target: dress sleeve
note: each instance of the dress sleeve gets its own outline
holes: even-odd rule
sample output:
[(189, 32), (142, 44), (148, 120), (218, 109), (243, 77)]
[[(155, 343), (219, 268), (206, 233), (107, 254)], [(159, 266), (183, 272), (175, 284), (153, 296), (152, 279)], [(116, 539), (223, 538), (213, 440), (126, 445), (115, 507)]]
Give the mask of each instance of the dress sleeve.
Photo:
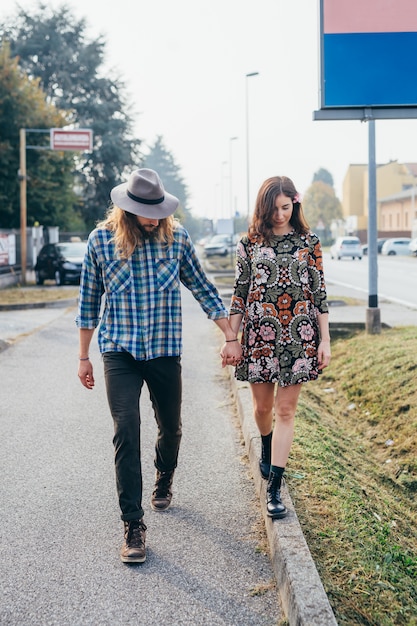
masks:
[(233, 291), (229, 312), (230, 315), (237, 314), (244, 314), (250, 285), (251, 269), (251, 249), (252, 247), (247, 236), (246, 236), (241, 239), (237, 245), (236, 254), (236, 259), (235, 278)]
[(309, 250), (309, 277), (312, 300), (316, 309), (320, 313), (328, 313), (328, 307), (326, 287), (323, 268), (323, 258), (321, 244), (319, 238), (314, 234), (311, 235)]

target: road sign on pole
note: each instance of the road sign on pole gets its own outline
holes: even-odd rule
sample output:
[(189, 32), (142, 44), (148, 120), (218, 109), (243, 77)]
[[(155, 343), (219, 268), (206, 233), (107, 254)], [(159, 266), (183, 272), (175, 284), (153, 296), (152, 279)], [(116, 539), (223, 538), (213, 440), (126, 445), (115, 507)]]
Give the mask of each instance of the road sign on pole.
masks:
[[(91, 129), (85, 129), (65, 130), (61, 128), (41, 129), (30, 129), (20, 128), (20, 166), (18, 174), (18, 178), (20, 183), (20, 221), (21, 243), (21, 280), (22, 284), (26, 284), (26, 271), (27, 259), (26, 240), (27, 200), (26, 196), (27, 190), (26, 151), (28, 149), (46, 150), (48, 149), (60, 151), (86, 151), (91, 152), (93, 149), (93, 133)], [(26, 140), (26, 133), (50, 133), (50, 146), (27, 145)]]
[(50, 131), (50, 148), (53, 150), (84, 151), (92, 151), (93, 147), (93, 134), (91, 129), (85, 129), (65, 130), (61, 128), (52, 128)]

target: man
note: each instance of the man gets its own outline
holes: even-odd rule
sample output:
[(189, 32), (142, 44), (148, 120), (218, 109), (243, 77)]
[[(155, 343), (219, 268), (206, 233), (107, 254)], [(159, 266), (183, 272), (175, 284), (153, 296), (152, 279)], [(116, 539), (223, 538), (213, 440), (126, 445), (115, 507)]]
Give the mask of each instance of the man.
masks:
[[(176, 468), (181, 437), (181, 356), (182, 344), (180, 283), (189, 289), (209, 318), (213, 320), (224, 333), (225, 343), (222, 349), (223, 362), (233, 363), (241, 358), (241, 349), (235, 333), (230, 326), (227, 312), (216, 289), (204, 274), (187, 231), (172, 217), (179, 203), (177, 198), (166, 192), (157, 173), (149, 169), (138, 169), (133, 172), (127, 182), (113, 188), (111, 192), (112, 206), (106, 218), (90, 235), (80, 283), (79, 310), (76, 322), (79, 329), (80, 355), (78, 375), (82, 384), (90, 391), (94, 386), (93, 366), (89, 359), (89, 347), (95, 328), (99, 325), (98, 342), (103, 359), (107, 397), (114, 424), (114, 438), (116, 481), (121, 517), (124, 522), (124, 541), (121, 551), (121, 561), (128, 563), (140, 563), (146, 560), (145, 542), (146, 530), (142, 505), (142, 480), (140, 450), (140, 418), (139, 403), (142, 386), (146, 383), (149, 390), (158, 430), (155, 453), (156, 481), (150, 504), (155, 511), (165, 511), (171, 504), (173, 475)], [(102, 293), (105, 299), (100, 321)]]

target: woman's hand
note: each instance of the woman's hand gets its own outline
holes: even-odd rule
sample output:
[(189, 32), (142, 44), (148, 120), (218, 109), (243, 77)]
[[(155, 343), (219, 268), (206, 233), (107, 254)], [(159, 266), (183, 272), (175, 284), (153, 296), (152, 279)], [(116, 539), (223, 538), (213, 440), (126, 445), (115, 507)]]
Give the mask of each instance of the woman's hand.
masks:
[(227, 365), (235, 366), (241, 361), (242, 357), (242, 347), (238, 341), (230, 341), (224, 343), (223, 347), (221, 348), (220, 355), (222, 359), (222, 366), (223, 368)]
[(330, 364), (331, 354), (330, 340), (322, 340), (319, 345), (318, 350), (318, 364), (319, 370), (322, 370)]

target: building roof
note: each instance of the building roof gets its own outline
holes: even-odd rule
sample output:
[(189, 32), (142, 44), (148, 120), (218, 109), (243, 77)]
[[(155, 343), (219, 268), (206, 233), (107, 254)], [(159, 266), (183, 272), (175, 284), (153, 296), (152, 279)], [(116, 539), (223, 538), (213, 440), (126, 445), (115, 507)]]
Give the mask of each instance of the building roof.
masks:
[(417, 163), (413, 163), (405, 163), (404, 164), (408, 169), (410, 173), (411, 174), (416, 177), (417, 177)]
[(417, 186), (414, 186), (397, 193), (378, 200), (379, 203), (390, 202), (400, 200), (402, 200), (414, 197), (417, 198)]

